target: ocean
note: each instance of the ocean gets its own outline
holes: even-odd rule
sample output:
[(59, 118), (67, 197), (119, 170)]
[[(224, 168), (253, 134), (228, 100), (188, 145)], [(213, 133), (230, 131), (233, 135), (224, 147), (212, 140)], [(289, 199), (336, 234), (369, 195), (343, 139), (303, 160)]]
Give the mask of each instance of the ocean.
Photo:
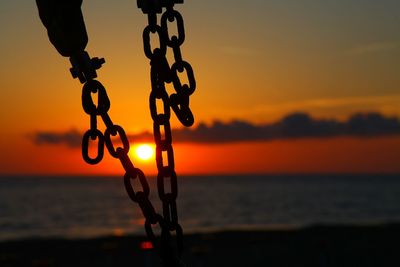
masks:
[[(209, 232), (224, 230), (245, 230), (300, 227), (321, 224), (353, 224), (357, 225), (400, 222), (400, 175), (243, 175), (239, 176), (179, 176), (178, 213), (180, 222), (186, 233)], [(70, 239), (133, 234), (144, 235), (143, 217), (137, 205), (130, 200), (125, 192), (122, 177), (80, 177), (0, 177), (0, 241), (17, 239), (61, 237)], [(150, 176), (151, 192), (151, 200), (160, 212), (160, 203), (156, 190), (155, 178)]]

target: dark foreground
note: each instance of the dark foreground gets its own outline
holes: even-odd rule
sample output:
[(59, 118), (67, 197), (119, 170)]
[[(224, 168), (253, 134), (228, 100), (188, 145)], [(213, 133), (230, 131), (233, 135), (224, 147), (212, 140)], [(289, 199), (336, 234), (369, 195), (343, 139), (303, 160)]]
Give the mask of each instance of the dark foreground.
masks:
[[(188, 266), (196, 267), (205, 266), (269, 266), (273, 267), (283, 266), (288, 267), (311, 266), (331, 267), (335, 266), (364, 267), (375, 266), (379, 267), (390, 266), (400, 266), (400, 224), (377, 226), (331, 226), (311, 227), (298, 230), (223, 232), (211, 234), (195, 234), (185, 236), (185, 247), (184, 260)], [(140, 250), (140, 243), (146, 240), (142, 237), (128, 236), (126, 237), (113, 237), (88, 240), (61, 240), (63, 239), (17, 241), (0, 243), (0, 267), (23, 266), (34, 266), (38, 267), (61, 266), (87, 267), (92, 266), (159, 266), (158, 259), (153, 250)]]

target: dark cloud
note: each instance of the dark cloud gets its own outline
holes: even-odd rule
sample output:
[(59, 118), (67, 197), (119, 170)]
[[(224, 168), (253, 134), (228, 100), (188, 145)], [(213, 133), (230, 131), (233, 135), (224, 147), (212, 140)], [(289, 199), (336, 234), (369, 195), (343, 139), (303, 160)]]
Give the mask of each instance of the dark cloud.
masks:
[(386, 135), (400, 135), (400, 122), (398, 118), (385, 117), (378, 113), (371, 113), (355, 114), (346, 121), (342, 122), (332, 119), (315, 119), (305, 113), (293, 113), (274, 123), (261, 125), (255, 125), (251, 123), (243, 121), (233, 121), (228, 123), (216, 122), (209, 126), (201, 124), (193, 130), (187, 129), (176, 130), (174, 133), (174, 141), (189, 142), (212, 143), (223, 143), (247, 141), (265, 141), (281, 139), (318, 138), (343, 136), (364, 137), (374, 137)]
[(80, 147), (82, 143), (82, 134), (78, 131), (73, 129), (66, 132), (37, 132), (32, 135), (28, 135), (33, 141), (35, 144), (40, 145), (48, 144), (51, 145), (59, 145), (61, 144), (66, 145), (69, 147)]
[[(378, 113), (361, 113), (352, 115), (348, 120), (343, 122), (333, 119), (316, 119), (305, 113), (293, 113), (274, 123), (260, 125), (256, 125), (249, 122), (236, 120), (226, 123), (216, 121), (210, 125), (202, 123), (193, 129), (182, 128), (173, 130), (173, 142), (218, 143), (229, 143), (247, 141), (264, 141), (288, 139), (313, 138), (323, 138), (343, 136), (362, 137), (373, 137), (393, 135), (400, 135), (400, 120), (396, 117), (386, 117)], [(71, 147), (81, 146), (81, 134), (74, 130), (64, 133), (60, 133), (42, 132), (35, 134), (34, 140), (36, 144), (65, 144)], [(144, 132), (139, 134), (130, 135), (129, 138), (135, 142), (152, 140), (152, 134), (148, 132)]]

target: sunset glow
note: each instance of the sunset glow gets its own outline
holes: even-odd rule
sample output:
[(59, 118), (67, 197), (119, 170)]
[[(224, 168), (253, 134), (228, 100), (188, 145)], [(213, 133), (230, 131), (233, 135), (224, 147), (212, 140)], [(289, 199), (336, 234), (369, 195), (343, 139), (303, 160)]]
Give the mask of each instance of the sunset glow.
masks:
[(135, 157), (136, 157), (144, 161), (147, 161), (153, 158), (154, 153), (154, 149), (151, 145), (147, 144), (141, 144), (143, 145), (139, 145), (135, 150)]
[[(218, 2), (205, 0), (177, 6), (185, 18), (185, 44), (182, 48), (182, 59), (192, 64), (197, 86), (190, 98), (190, 108), (196, 121), (192, 128), (183, 127), (171, 109), (170, 119), (175, 167), (178, 174), (279, 173), (400, 173), (400, 85), (399, 64), (400, 52), (398, 12), (400, 1), (363, 1), (363, 5), (356, 1), (311, 1), (306, 5), (301, 1), (233, 1), (223, 0)], [(103, 160), (98, 165), (87, 165), (82, 158), (82, 137), (90, 126), (90, 117), (82, 108), (81, 84), (70, 76), (70, 59), (61, 56), (49, 40), (47, 31), (39, 17), (35, 1), (19, 1), (5, 0), (0, 2), (1, 23), (13, 27), (4, 27), (1, 47), (2, 59), (0, 66), (0, 98), (8, 100), (1, 105), (0, 174), (6, 175), (33, 174), (88, 174), (121, 175), (124, 171), (119, 160), (110, 156), (105, 146)], [(84, 1), (83, 12), (89, 40), (86, 49), (91, 57), (104, 57), (106, 62), (98, 72), (97, 79), (106, 89), (111, 105), (108, 113), (113, 122), (124, 128), (131, 143), (130, 157), (135, 167), (142, 169), (148, 175), (157, 175), (153, 139), (153, 122), (149, 108), (149, 95), (151, 88), (149, 60), (143, 52), (143, 29), (148, 23), (140, 10), (133, 11), (135, 6), (129, 1), (113, 4), (103, 1)], [(98, 140), (90, 140), (90, 155), (96, 157)], [(174, 93), (174, 83), (165, 85), (169, 95)], [(98, 117), (98, 128), (104, 134), (105, 129), (102, 119)], [(169, 49), (166, 57), (172, 64), (173, 52)], [(188, 76), (185, 70), (180, 77), (185, 84)], [(165, 127), (160, 127), (161, 134), (165, 136)], [(116, 136), (114, 145), (121, 146)], [(157, 112), (163, 112), (164, 107), (160, 105)]]

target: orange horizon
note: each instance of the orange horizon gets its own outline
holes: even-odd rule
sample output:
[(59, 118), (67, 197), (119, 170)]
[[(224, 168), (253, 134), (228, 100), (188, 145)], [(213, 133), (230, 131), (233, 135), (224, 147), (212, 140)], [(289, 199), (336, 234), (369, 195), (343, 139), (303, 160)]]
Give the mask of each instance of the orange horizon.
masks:
[[(221, 175), (244, 174), (384, 174), (400, 174), (400, 165), (398, 161), (400, 157), (400, 137), (359, 138), (341, 137), (318, 139), (280, 140), (268, 142), (244, 142), (207, 145), (187, 143), (180, 143), (174, 144), (175, 163), (178, 175)], [(1, 175), (82, 175), (119, 176), (124, 172), (119, 160), (106, 155), (101, 163), (93, 166), (85, 163), (82, 159), (80, 149), (73, 149), (62, 146), (36, 146), (27, 142), (21, 145), (27, 153), (17, 154), (9, 153), (9, 157), (1, 156)], [(154, 159), (147, 161), (141, 161), (134, 157), (132, 159), (135, 166), (142, 169), (149, 176), (153, 176), (157, 173)], [(19, 160), (16, 164), (14, 159), (19, 156)]]

